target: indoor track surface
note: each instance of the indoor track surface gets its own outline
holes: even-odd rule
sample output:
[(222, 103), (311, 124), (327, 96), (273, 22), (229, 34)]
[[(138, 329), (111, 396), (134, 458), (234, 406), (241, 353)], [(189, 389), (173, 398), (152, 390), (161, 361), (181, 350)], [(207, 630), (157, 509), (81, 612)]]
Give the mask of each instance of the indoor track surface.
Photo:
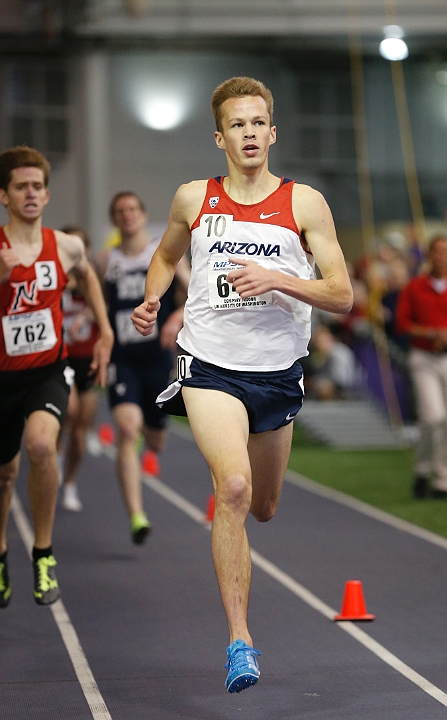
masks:
[[(227, 630), (211, 559), (209, 527), (204, 518), (211, 487), (207, 468), (185, 426), (174, 425), (158, 478), (145, 475), (144, 498), (154, 531), (144, 546), (131, 545), (126, 515), (119, 494), (113, 462), (114, 446), (101, 447), (94, 437), (78, 478), (84, 512), (72, 514), (58, 507), (54, 541), (62, 599), (49, 608), (35, 605), (32, 594), (32, 572), (28, 554), (31, 541), (24, 460), (9, 528), (9, 561), (13, 592), (9, 607), (0, 611), (0, 720), (235, 720), (242, 717), (252, 720), (434, 720), (447, 718), (447, 541), (407, 525), (290, 474), (275, 518), (267, 524), (247, 523), (253, 558), (250, 627), (255, 646), (262, 651), (260, 683), (234, 696), (224, 690)], [(345, 582), (352, 579), (361, 580), (368, 611), (377, 617), (370, 623), (333, 622), (333, 616), (340, 611)]]

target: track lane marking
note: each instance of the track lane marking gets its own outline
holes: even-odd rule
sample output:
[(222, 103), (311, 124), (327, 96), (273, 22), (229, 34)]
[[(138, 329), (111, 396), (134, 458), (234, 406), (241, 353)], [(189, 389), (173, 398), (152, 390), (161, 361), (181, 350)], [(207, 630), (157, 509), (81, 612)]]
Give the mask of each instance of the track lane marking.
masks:
[[(367, 649), (400, 674), (443, 705), (447, 707), (447, 694), (418, 673), (353, 623), (348, 621), (338, 623), (338, 627), (350, 635)], [(276, 581), (325, 617), (332, 621), (337, 611), (326, 604), (310, 591), (256, 551), (250, 548), (252, 563), (262, 570)], [(143, 473), (142, 480), (145, 485), (183, 512), (193, 520), (206, 528), (210, 531), (211, 523), (206, 522), (204, 512), (157, 478)]]
[[(447, 538), (425, 529), (351, 496), (343, 492), (322, 484), (288, 468), (285, 477), (287, 482), (307, 491), (338, 503), (401, 531), (412, 535), (447, 550)], [(178, 422), (172, 422), (171, 429), (172, 433), (183, 439), (195, 442), (191, 431), (188, 426)]]
[[(71, 661), (76, 675), (92, 714), (94, 720), (112, 720), (111, 716), (97, 685), (73, 625), (61, 599), (49, 606)], [(14, 491), (11, 504), (11, 509), (14, 520), (29, 557), (32, 560), (33, 533), (24, 509), (18, 495)]]
[[(431, 533), (379, 510), (375, 514), (375, 508), (344, 494), (321, 485), (288, 469), (286, 479), (302, 488), (331, 499), (397, 528), (444, 547), (441, 543), (435, 542), (439, 537)], [(385, 663), (447, 708), (447, 694), (401, 660), (352, 622), (344, 621), (337, 625)], [(250, 551), (253, 564), (257, 566), (304, 602), (331, 621), (338, 612), (332, 608), (285, 572), (251, 548)], [(205, 513), (156, 477), (143, 474), (142, 479), (145, 485), (186, 514), (194, 521), (210, 531), (212, 523), (206, 522)], [(178, 424), (171, 429), (179, 436), (194, 442), (192, 434), (188, 427)], [(113, 461), (116, 457), (116, 446), (102, 446), (102, 452)], [(95, 454), (101, 453), (101, 445), (98, 440)], [(414, 531), (423, 530), (420, 535)]]

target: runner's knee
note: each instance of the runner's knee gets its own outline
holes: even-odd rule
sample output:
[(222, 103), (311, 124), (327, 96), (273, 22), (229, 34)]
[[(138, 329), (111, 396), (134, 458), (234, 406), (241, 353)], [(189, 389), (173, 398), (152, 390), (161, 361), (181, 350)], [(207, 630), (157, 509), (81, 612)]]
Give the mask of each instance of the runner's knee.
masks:
[(249, 509), (251, 500), (251, 488), (250, 483), (246, 477), (242, 474), (233, 473), (228, 475), (222, 482), (218, 484), (218, 489), (216, 495), (216, 499), (217, 503), (222, 503), (235, 509), (243, 510), (247, 514)]
[(140, 417), (127, 415), (127, 416), (116, 419), (118, 427), (118, 440), (124, 442), (136, 442), (141, 431), (142, 427), (142, 422)]
[(272, 500), (266, 502), (261, 504), (253, 503), (253, 501), (249, 511), (258, 522), (267, 522), (273, 518), (276, 511), (277, 503)]
[(54, 439), (48, 436), (35, 434), (31, 434), (26, 438), (25, 443), (27, 453), (30, 462), (37, 464), (47, 461), (50, 457), (56, 453), (56, 444)]

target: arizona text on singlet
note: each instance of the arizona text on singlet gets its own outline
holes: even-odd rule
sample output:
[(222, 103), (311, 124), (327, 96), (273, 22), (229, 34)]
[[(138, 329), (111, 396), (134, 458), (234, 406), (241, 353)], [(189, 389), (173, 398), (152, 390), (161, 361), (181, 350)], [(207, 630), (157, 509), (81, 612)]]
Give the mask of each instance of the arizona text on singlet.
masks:
[(136, 360), (145, 358), (149, 361), (163, 360), (167, 357), (171, 358), (171, 353), (161, 348), (159, 340), (160, 329), (170, 314), (175, 310), (173, 285), (163, 297), (154, 332), (145, 338), (134, 327), (130, 319), (134, 308), (144, 301), (146, 276), (148, 267), (160, 240), (160, 238), (150, 240), (142, 252), (137, 255), (126, 255), (120, 247), (112, 248), (109, 252), (108, 262), (104, 278), (105, 282), (105, 291), (108, 305), (109, 317), (115, 336), (115, 341), (112, 353), (112, 361)]
[[(0, 333), (0, 371), (18, 371), (45, 366), (66, 357), (62, 328), (63, 314), (61, 305), (62, 295), (68, 279), (59, 259), (56, 239), (54, 231), (47, 228), (42, 228), (42, 251), (34, 263), (29, 266), (20, 265), (12, 269), (9, 279), (0, 284), (0, 310), (2, 318)], [(0, 247), (5, 243), (11, 247), (3, 228), (0, 228)]]
[(251, 205), (238, 204), (228, 196), (223, 187), (223, 178), (208, 179), (206, 195), (200, 212), (191, 229), (192, 272), (184, 316), (184, 326), (178, 337), (179, 345), (198, 359), (229, 369), (244, 371), (274, 371), (288, 368), (298, 359), (308, 354), (307, 347), (310, 338), (311, 318), (311, 306), (277, 291), (242, 299), (226, 280), (227, 275), (237, 264), (239, 258), (256, 262), (264, 267), (304, 279), (315, 278), (312, 258), (303, 248), (292, 210), (293, 181), (282, 179), (279, 188), (261, 202)]

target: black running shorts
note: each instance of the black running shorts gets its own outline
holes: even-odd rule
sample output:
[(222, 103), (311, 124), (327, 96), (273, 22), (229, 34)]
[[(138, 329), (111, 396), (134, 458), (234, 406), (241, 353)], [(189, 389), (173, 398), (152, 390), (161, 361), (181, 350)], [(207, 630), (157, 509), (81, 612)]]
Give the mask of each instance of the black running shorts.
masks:
[(27, 418), (35, 411), (42, 410), (54, 415), (62, 425), (66, 414), (70, 389), (69, 381), (70, 377), (65, 362), (60, 362), (43, 367), (14, 372), (0, 372), (0, 464), (5, 464), (12, 460), (20, 449), (22, 435)]

